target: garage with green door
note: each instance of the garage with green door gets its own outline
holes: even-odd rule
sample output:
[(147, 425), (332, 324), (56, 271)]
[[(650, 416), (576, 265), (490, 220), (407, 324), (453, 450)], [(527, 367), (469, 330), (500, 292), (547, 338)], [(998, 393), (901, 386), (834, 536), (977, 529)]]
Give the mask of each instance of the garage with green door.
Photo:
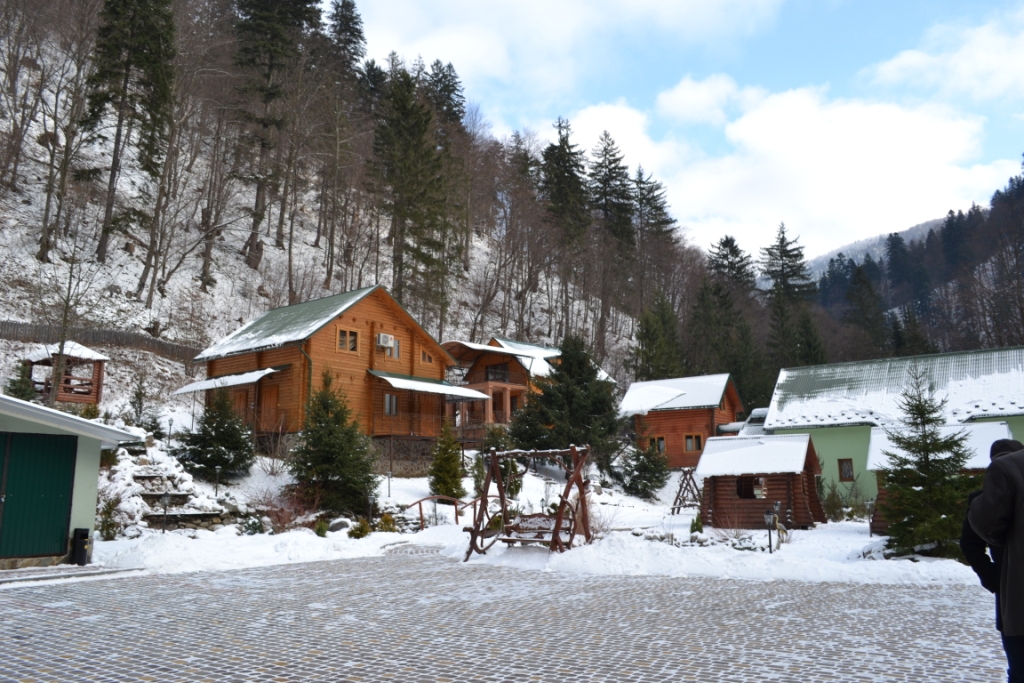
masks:
[(101, 449), (115, 447), (121, 442), (134, 439), (129, 433), (7, 396), (0, 396), (0, 570), (54, 564), (70, 559), (72, 532), (78, 528), (80, 535), (91, 536), (95, 515)]

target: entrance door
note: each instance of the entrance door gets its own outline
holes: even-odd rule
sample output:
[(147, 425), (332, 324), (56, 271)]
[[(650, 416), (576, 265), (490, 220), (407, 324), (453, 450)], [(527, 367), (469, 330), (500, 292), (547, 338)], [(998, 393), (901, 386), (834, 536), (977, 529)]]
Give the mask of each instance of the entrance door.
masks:
[(261, 416), (261, 423), (260, 428), (264, 431), (276, 431), (283, 428), (278, 412), (279, 396), (279, 385), (266, 385), (260, 388), (262, 405)]
[(0, 433), (0, 453), (2, 460), (0, 483), (0, 557), (56, 556), (66, 554), (76, 457), (77, 437), (52, 435), (15, 433)]

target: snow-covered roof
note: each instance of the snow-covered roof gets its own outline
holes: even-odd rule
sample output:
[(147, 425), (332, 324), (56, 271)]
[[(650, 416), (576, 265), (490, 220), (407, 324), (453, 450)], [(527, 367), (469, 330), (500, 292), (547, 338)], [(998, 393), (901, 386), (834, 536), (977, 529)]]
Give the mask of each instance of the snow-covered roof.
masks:
[(765, 424), (767, 430), (849, 425), (886, 426), (900, 424), (901, 412), (897, 403), (904, 388), (909, 384), (911, 371), (916, 367), (923, 371), (938, 399), (946, 399), (945, 418), (948, 423), (963, 423), (980, 418), (1005, 417), (1024, 414), (1024, 347), (940, 354), (784, 369), (780, 373)]
[[(496, 344), (483, 344), (452, 340), (444, 342), (442, 346), (455, 356), (457, 346), (475, 351), (509, 355), (514, 356), (533, 377), (549, 377), (553, 371), (553, 367), (548, 361), (562, 355), (559, 349), (507, 339), (500, 337), (492, 337), (492, 341)], [(604, 381), (616, 382), (613, 377), (602, 368), (595, 363), (598, 373), (598, 378)]]
[(135, 436), (127, 432), (94, 422), (60, 411), (4, 395), (0, 395), (0, 415), (6, 415), (69, 432), (73, 434), (100, 440), (104, 448), (116, 447), (120, 442), (137, 440)]
[(374, 370), (368, 370), (368, 373), (385, 381), (394, 388), (419, 392), (434, 393), (457, 398), (477, 400), (490, 400), (490, 396), (481, 392), (463, 387), (455, 386), (445, 381)]
[[(109, 361), (109, 358), (91, 349), (73, 341), (66, 341), (64, 347), (64, 351), (65, 357), (86, 361)], [(25, 359), (33, 363), (37, 363), (51, 359), (57, 356), (60, 346), (59, 344), (50, 344), (48, 345), (41, 345), (35, 350), (28, 355)]]
[[(810, 436), (805, 434), (794, 435), (749, 437), (737, 436), (712, 437), (707, 439), (694, 474), (696, 481), (700, 482), (706, 477), (786, 473), (802, 473), (809, 457)], [(812, 456), (810, 465), (816, 472), (817, 462)]]
[(245, 325), (202, 352), (196, 357), (195, 361), (206, 361), (227, 356), (259, 350), (279, 347), (286, 344), (305, 340), (353, 305), (380, 286), (377, 285), (271, 310)]
[(716, 407), (720, 405), (725, 393), (730, 377), (729, 373), (712, 375), (637, 382), (631, 384), (624, 397), (620, 406), (620, 414), (624, 416), (645, 415), (650, 411), (677, 410)]
[[(965, 466), (966, 469), (986, 469), (990, 462), (990, 449), (993, 442), (1002, 439), (1010, 439), (1014, 438), (1006, 422), (974, 422), (976, 423), (945, 425), (939, 428), (942, 436), (947, 437), (962, 431), (967, 438), (965, 446), (972, 454)], [(888, 465), (888, 457), (884, 452), (900, 452), (891, 442), (885, 428), (877, 427), (871, 429), (868, 454), (867, 469), (874, 472)]]
[(217, 377), (191, 383), (173, 392), (172, 395), (196, 392), (253, 383), (265, 376), (279, 371), (285, 368), (267, 368), (258, 370)]
[(737, 421), (718, 425), (718, 431), (721, 433), (738, 434), (746, 423), (741, 421)]
[(765, 433), (764, 423), (768, 412), (768, 408), (757, 408), (752, 410), (743, 426), (739, 431), (739, 436), (758, 436)]

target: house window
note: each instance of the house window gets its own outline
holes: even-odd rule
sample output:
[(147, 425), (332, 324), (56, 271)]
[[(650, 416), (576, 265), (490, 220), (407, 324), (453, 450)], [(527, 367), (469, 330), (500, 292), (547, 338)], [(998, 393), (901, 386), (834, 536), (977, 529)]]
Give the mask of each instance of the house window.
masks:
[(358, 352), (358, 331), (342, 330), (338, 330), (338, 349), (343, 351)]
[(737, 496), (742, 499), (764, 499), (766, 496), (766, 483), (764, 477), (744, 476), (737, 477)]
[(425, 351), (421, 351), (421, 362), (428, 364), (432, 364), (433, 360), (432, 356)]
[(650, 437), (650, 445), (655, 446), (658, 453), (665, 454), (665, 437), (661, 436)]
[(400, 359), (400, 339), (395, 338), (392, 346), (387, 348), (386, 353), (387, 357), (396, 359)]
[(390, 416), (394, 416), (398, 415), (398, 396), (393, 394), (385, 393), (384, 396), (384, 414)]
[(845, 482), (851, 482), (855, 480), (854, 469), (852, 459), (838, 459), (839, 477), (840, 481)]
[(493, 382), (500, 382), (509, 383), (509, 363), (503, 363), (486, 366), (486, 381)]
[(702, 435), (698, 434), (685, 435), (685, 452), (698, 452), (702, 451)]

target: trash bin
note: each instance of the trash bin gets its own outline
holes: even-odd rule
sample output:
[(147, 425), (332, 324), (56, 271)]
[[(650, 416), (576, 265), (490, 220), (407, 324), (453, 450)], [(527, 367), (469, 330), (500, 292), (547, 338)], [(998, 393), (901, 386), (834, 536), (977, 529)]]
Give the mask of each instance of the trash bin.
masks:
[(72, 551), (72, 559), (73, 563), (79, 566), (84, 566), (89, 563), (91, 552), (91, 541), (89, 529), (79, 528), (73, 530)]

